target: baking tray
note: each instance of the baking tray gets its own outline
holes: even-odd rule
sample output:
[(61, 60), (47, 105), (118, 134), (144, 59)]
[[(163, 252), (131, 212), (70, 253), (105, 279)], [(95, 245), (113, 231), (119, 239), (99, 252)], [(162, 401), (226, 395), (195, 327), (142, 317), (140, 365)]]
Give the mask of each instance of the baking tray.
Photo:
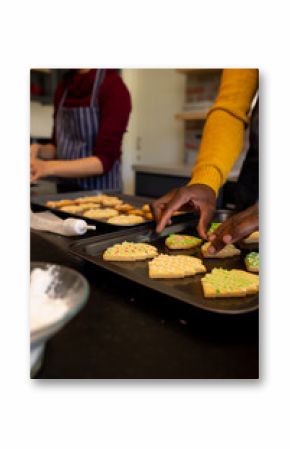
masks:
[[(184, 217), (183, 222), (166, 227), (164, 231), (159, 235), (154, 234), (154, 227), (148, 225), (133, 230), (119, 231), (102, 236), (89, 238), (75, 243), (70, 246), (70, 252), (77, 256), (98, 266), (152, 289), (160, 292), (183, 302), (208, 311), (225, 314), (240, 314), (253, 311), (258, 308), (258, 294), (248, 296), (241, 298), (204, 298), (202, 290), (201, 281), (202, 275), (196, 275), (192, 277), (187, 277), (183, 279), (150, 279), (148, 275), (148, 261), (130, 262), (111, 262), (103, 260), (102, 255), (106, 248), (126, 240), (134, 242), (144, 242), (151, 243), (158, 248), (159, 253), (174, 254), (185, 254), (200, 257), (200, 250), (170, 250), (164, 245), (165, 237), (172, 233), (184, 233), (192, 235), (197, 235), (196, 228), (197, 221)], [(209, 273), (215, 267), (221, 267), (227, 269), (246, 269), (243, 260), (245, 255), (248, 251), (242, 249), (241, 255), (232, 258), (224, 259), (204, 259), (204, 263)], [(229, 212), (225, 211), (217, 211), (214, 221), (223, 221), (229, 216)]]
[[(63, 199), (73, 199), (85, 196), (93, 196), (105, 193), (109, 195), (116, 196), (125, 202), (131, 204), (137, 208), (141, 208), (144, 204), (152, 202), (151, 198), (122, 194), (114, 192), (103, 192), (99, 190), (91, 190), (89, 191), (80, 191), (65, 193), (42, 195), (31, 196), (31, 205), (35, 207), (39, 210), (48, 210), (52, 211), (57, 215), (64, 218), (72, 217), (82, 218), (89, 223), (94, 224), (101, 224), (101, 225), (111, 229), (123, 229), (135, 227), (139, 227), (145, 224), (151, 223), (154, 221), (144, 219), (144, 222), (136, 224), (122, 225), (107, 223), (106, 219), (94, 219), (75, 214), (65, 212), (55, 208), (49, 208), (45, 205), (47, 201), (57, 201)], [(173, 222), (179, 222), (182, 216), (193, 216), (194, 213), (186, 213), (172, 217)]]

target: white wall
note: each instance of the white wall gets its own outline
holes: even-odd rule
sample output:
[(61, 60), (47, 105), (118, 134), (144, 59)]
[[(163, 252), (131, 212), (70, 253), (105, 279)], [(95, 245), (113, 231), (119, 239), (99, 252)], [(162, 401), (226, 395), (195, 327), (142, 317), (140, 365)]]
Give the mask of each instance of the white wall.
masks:
[(134, 193), (134, 174), (131, 166), (135, 163), (154, 165), (174, 165), (183, 163), (184, 147), (184, 123), (175, 119), (174, 115), (182, 109), (185, 91), (185, 77), (172, 69), (126, 69), (122, 71), (123, 78), (131, 94), (133, 106), (128, 128), (128, 132), (125, 137), (123, 143), (123, 184), (125, 193)]
[(36, 102), (31, 102), (30, 107), (30, 135), (33, 137), (38, 137), (49, 138), (51, 137), (53, 121), (53, 106), (49, 105), (42, 105)]

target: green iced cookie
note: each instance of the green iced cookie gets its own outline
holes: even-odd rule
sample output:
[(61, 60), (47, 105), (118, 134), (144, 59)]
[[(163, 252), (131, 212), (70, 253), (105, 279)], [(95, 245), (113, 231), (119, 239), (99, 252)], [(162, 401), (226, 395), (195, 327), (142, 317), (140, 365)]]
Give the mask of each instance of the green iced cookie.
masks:
[(255, 272), (259, 272), (259, 253), (255, 252), (250, 252), (252, 253), (247, 254), (245, 258), (245, 264), (248, 271)]
[(166, 238), (165, 243), (168, 248), (173, 249), (189, 249), (194, 248), (202, 244), (202, 240), (198, 238), (193, 236), (176, 234), (171, 234)]

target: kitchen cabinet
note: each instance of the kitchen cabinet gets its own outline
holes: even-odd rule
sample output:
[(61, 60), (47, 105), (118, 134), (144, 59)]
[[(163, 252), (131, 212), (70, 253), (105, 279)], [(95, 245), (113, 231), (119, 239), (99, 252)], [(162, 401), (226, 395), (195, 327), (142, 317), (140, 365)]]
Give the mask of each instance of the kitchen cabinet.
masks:
[(35, 101), (44, 105), (49, 105), (53, 103), (53, 97), (56, 87), (64, 73), (67, 69), (53, 69), (35, 68), (30, 70), (30, 85), (31, 101)]

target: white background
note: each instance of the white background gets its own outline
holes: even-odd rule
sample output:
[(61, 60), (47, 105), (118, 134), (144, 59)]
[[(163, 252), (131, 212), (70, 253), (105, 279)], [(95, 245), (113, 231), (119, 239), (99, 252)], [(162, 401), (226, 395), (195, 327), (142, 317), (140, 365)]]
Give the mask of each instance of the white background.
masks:
[[(218, 1), (116, 1), (51, 1), (47, 2), (31, 1), (2, 3), (0, 18), (1, 48), (1, 255), (1, 392), (0, 396), (1, 418), (0, 447), (5, 448), (132, 448), (222, 448), (289, 447), (289, 292), (289, 139), (290, 120), (289, 103), (289, 15), (285, 8), (288, 2)], [(86, 67), (94, 66), (117, 67), (259, 67), (261, 72), (261, 215), (262, 249), (261, 340), (261, 381), (115, 382), (80, 381), (44, 382), (29, 380), (29, 339), (27, 321), (29, 246), (29, 71), (30, 67)]]

